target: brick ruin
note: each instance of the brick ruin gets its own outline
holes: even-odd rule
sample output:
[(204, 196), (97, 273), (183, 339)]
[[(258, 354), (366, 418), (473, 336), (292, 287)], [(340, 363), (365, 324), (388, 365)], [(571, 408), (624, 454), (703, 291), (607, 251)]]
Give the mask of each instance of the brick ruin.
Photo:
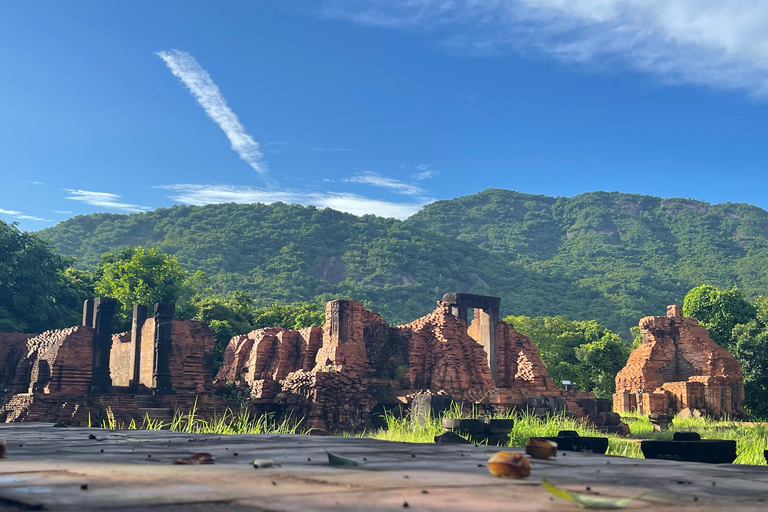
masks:
[[(406, 325), (390, 326), (376, 313), (366, 310), (359, 301), (335, 300), (327, 303), (325, 325), (296, 331), (280, 328), (266, 328), (233, 338), (225, 350), (224, 361), (213, 386), (222, 386), (229, 381), (249, 390), (256, 404), (274, 404), (285, 414), (306, 420), (306, 426), (327, 431), (367, 428), (371, 427), (371, 413), (382, 407), (407, 406), (418, 393), (449, 394), (457, 403), (478, 404), (487, 408), (505, 409), (513, 407), (535, 409), (537, 413), (570, 411), (579, 416), (610, 410), (610, 404), (598, 403), (593, 394), (559, 388), (550, 378), (533, 342), (499, 319), (499, 298), (452, 292), (444, 296), (433, 312)], [(469, 309), (475, 314), (467, 326)]]
[(205, 323), (173, 319), (174, 304), (157, 303), (151, 316), (145, 306), (134, 306), (131, 331), (111, 335), (116, 301), (105, 297), (85, 302), (82, 325), (38, 334), (0, 333), (0, 376), (4, 385), (0, 398), (0, 421), (44, 421), (74, 424), (101, 423), (106, 410), (119, 422), (140, 421), (147, 415), (169, 419), (175, 409), (184, 412), (196, 407), (199, 416), (212, 416), (215, 401), (222, 410), (229, 404), (216, 395), (233, 385), (249, 391), (253, 413), (270, 412), (304, 421), (303, 426), (322, 431), (369, 429), (382, 409), (404, 410), (416, 396), (435, 395), (449, 396), (457, 403), (476, 406), (482, 411), (528, 409), (538, 414), (559, 413), (593, 417), (610, 409), (610, 402), (576, 390), (562, 390), (551, 380), (532, 341), (499, 319), (499, 298), (449, 292), (430, 314), (402, 326), (389, 326), (379, 314), (366, 310), (359, 301), (335, 300), (327, 303), (325, 325), (296, 331), (277, 327), (261, 329), (232, 338), (225, 350), (223, 363), (214, 380), (212, 370), (214, 336)]
[(682, 306), (672, 305), (667, 308), (667, 316), (650, 316), (639, 320), (643, 342), (630, 356), (626, 366), (616, 375), (616, 392), (613, 397), (613, 407), (616, 412), (638, 411), (647, 415), (653, 414), (672, 415), (686, 408), (717, 417), (728, 416), (735, 417), (744, 415), (744, 385), (740, 363), (726, 350), (712, 341), (706, 328), (700, 326), (696, 319), (682, 317)]
[(209, 411), (212, 388), (212, 357), (214, 345), (213, 334), (202, 321), (173, 320), (175, 305), (167, 303), (156, 304), (153, 316), (148, 318), (146, 306), (134, 306), (132, 331), (112, 335), (113, 317), (117, 303), (114, 299), (99, 298), (85, 302), (82, 325), (38, 334), (0, 333), (0, 375), (2, 386), (0, 397), (0, 421), (44, 421), (74, 424), (100, 423), (110, 413), (117, 422), (141, 421), (145, 414), (167, 418), (176, 409), (189, 410), (196, 405), (201, 414)]

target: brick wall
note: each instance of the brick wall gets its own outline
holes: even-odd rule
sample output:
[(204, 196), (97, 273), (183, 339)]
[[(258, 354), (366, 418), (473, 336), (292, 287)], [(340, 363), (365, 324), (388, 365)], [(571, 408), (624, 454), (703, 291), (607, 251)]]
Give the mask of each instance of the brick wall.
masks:
[(154, 360), (155, 356), (154, 349), (154, 339), (155, 321), (153, 317), (149, 317), (145, 322), (141, 330), (141, 338), (139, 383), (148, 388), (152, 388), (152, 380), (154, 368)]
[(173, 388), (177, 395), (194, 396), (200, 394), (210, 394), (212, 387), (212, 372), (214, 341), (214, 335), (204, 322), (185, 320), (173, 320), (171, 335), (172, 340), (170, 361), (171, 383)]
[(129, 382), (133, 375), (133, 370), (130, 366), (131, 358), (131, 332), (125, 332), (112, 335), (112, 347), (110, 353), (110, 373), (113, 386), (128, 386)]
[[(616, 376), (616, 393), (614, 397), (614, 410), (624, 412), (638, 406), (626, 400), (625, 393), (634, 394), (642, 393), (643, 413), (674, 413), (686, 407), (698, 409), (705, 413), (716, 416), (743, 413), (744, 390), (741, 366), (729, 352), (712, 341), (707, 330), (694, 319), (682, 317), (680, 306), (669, 306), (667, 316), (645, 317), (639, 321), (644, 343), (632, 352), (626, 365)], [(663, 403), (657, 398), (646, 399), (647, 394), (665, 394), (666, 399)]]
[(409, 367), (406, 377), (410, 380), (413, 389), (442, 390), (450, 394), (470, 389), (487, 390), (496, 388), (491, 375), (486, 353), (482, 346), (468, 334), (467, 327), (463, 321), (452, 315), (447, 307), (440, 306), (431, 313), (411, 323), (398, 327), (399, 334), (408, 338)]
[(366, 427), (370, 423), (366, 413), (380, 400), (397, 403), (422, 390), (445, 392), (459, 401), (505, 407), (524, 404), (527, 398), (546, 396), (569, 400), (575, 409), (577, 399), (595, 397), (590, 393), (567, 392), (557, 387), (550, 378), (533, 343), (503, 322), (497, 322), (496, 332), (499, 384), (493, 381), (486, 352), (479, 340), (479, 321), (467, 327), (463, 321), (451, 314), (447, 305), (440, 303), (433, 312), (406, 325), (391, 328), (378, 314), (366, 310), (359, 301), (337, 300), (326, 305), (326, 322), (322, 328), (308, 328), (298, 332), (280, 328), (266, 328), (232, 338), (225, 350), (223, 364), (216, 377), (215, 387), (230, 381), (250, 390), (258, 400), (274, 400), (295, 417), (306, 417), (311, 426), (322, 429)]

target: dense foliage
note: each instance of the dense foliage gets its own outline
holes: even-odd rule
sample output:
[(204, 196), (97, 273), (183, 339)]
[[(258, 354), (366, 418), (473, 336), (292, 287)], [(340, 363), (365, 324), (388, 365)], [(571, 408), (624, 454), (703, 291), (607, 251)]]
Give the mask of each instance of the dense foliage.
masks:
[(683, 306), (683, 314), (688, 317), (695, 318), (705, 327), (709, 330), (710, 337), (718, 344), (731, 350), (735, 347), (732, 332), (735, 326), (739, 324), (744, 324), (755, 318), (756, 308), (745, 299), (739, 289), (735, 287), (729, 290), (723, 290), (711, 285), (702, 285), (691, 290), (686, 294)]
[(79, 323), (79, 315), (82, 310), (82, 301), (92, 295), (92, 284), (89, 274), (70, 268), (71, 258), (63, 258), (37, 236), (18, 230), (17, 226), (0, 221), (0, 331), (39, 332), (46, 329), (61, 327)]
[(502, 296), (502, 313), (535, 316), (565, 315), (573, 319), (595, 319), (626, 337), (639, 318), (651, 314), (663, 314), (666, 305), (681, 302), (687, 290), (705, 283), (727, 288), (738, 285), (748, 299), (768, 292), (768, 281), (762, 278), (768, 269), (768, 212), (750, 205), (733, 203), (714, 205), (697, 201), (595, 191), (571, 198), (528, 195), (510, 191), (490, 189), (478, 194), (430, 204), (405, 222), (371, 216), (359, 217), (327, 209), (280, 204), (225, 204), (202, 206), (181, 206), (133, 215), (98, 214), (75, 217), (39, 233), (66, 255), (76, 256), (80, 268), (95, 269), (102, 253), (139, 245), (175, 255), (183, 269), (205, 271), (216, 294), (246, 290), (260, 307), (276, 303), (319, 302), (332, 298), (352, 298), (364, 301), (392, 322), (407, 322), (428, 312), (445, 291), (463, 291)]
[(745, 403), (748, 413), (755, 418), (768, 418), (768, 331), (768, 298), (760, 295), (751, 303), (744, 299), (737, 288), (721, 289), (713, 286), (703, 285), (689, 291), (685, 298), (683, 312), (685, 316), (696, 318), (703, 326), (707, 327), (713, 340), (730, 350), (741, 364), (745, 386)]
[(547, 317), (508, 316), (502, 320), (512, 325), (520, 333), (530, 338), (536, 346), (550, 376), (558, 385), (565, 380), (577, 385), (583, 390), (595, 392), (596, 396), (609, 398), (615, 390), (615, 376), (626, 363), (632, 348), (630, 344), (604, 326), (595, 321), (569, 321), (564, 316)]
[[(104, 253), (96, 271), (95, 291), (97, 295), (116, 298), (119, 302), (119, 307), (116, 313), (116, 324), (118, 332), (127, 329), (129, 324), (133, 305), (140, 304), (150, 307), (159, 302), (173, 302), (183, 309), (191, 292), (188, 287), (191, 283), (189, 273), (180, 266), (175, 258), (154, 248), (146, 250), (141, 247), (123, 249), (117, 253)], [(183, 311), (180, 316), (185, 316)]]

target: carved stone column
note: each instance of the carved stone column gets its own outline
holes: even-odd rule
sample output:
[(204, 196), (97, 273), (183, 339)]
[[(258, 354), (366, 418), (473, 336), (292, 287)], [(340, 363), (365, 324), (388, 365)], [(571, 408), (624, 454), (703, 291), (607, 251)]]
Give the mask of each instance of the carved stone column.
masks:
[(93, 299), (89, 299), (84, 301), (83, 309), (82, 324), (83, 326), (92, 327), (93, 325), (94, 301)]
[(492, 377), (495, 383), (498, 383), (498, 359), (496, 334), (498, 318), (498, 309), (490, 308), (481, 310), (480, 316), (481, 324), (481, 336), (482, 344), (488, 356), (488, 362)]

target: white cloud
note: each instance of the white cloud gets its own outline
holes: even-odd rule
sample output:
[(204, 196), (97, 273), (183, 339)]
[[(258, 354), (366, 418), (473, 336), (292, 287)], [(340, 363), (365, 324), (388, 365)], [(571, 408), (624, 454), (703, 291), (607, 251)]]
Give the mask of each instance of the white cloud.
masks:
[(98, 192), (82, 190), (64, 189), (71, 194), (67, 199), (81, 201), (87, 204), (104, 208), (110, 210), (117, 210), (131, 212), (142, 212), (152, 209), (149, 207), (141, 206), (118, 201), (122, 196), (116, 194), (103, 192)]
[(187, 52), (175, 50), (157, 52), (158, 56), (164, 60), (171, 72), (183, 82), (210, 118), (219, 125), (230, 141), (232, 149), (247, 163), (255, 170), (268, 186), (277, 186), (276, 181), (269, 176), (269, 170), (258, 143), (248, 134), (236, 115), (227, 104), (217, 85), (213, 81), (207, 71)]
[(10, 216), (16, 219), (23, 220), (46, 221), (48, 220), (39, 217), (27, 215), (23, 214), (23, 212), (17, 211), (12, 210), (0, 209), (0, 215)]
[(43, 186), (47, 184), (45, 183), (32, 180), (27, 180), (27, 182), (34, 185), (38, 185)]
[(229, 202), (242, 203), (252, 203), (256, 202), (269, 204), (277, 202), (292, 204), (312, 205), (322, 208), (329, 208), (357, 215), (373, 214), (384, 217), (406, 218), (417, 212), (427, 201), (411, 203), (397, 203), (378, 200), (354, 194), (330, 192), (310, 192), (290, 190), (267, 190), (228, 185), (213, 185), (176, 184), (153, 187), (168, 190), (172, 199), (179, 202), (198, 205)]
[(440, 171), (431, 168), (431, 164), (421, 164), (416, 166), (416, 167), (419, 172), (411, 176), (415, 179), (422, 180), (429, 179), (439, 175)]
[(411, 195), (415, 196), (424, 194), (425, 190), (420, 187), (402, 182), (395, 179), (382, 176), (374, 172), (367, 171), (355, 174), (352, 178), (345, 180), (352, 183), (364, 184), (388, 189), (396, 193), (406, 195)]
[(57, 211), (52, 211), (52, 213), (63, 214), (73, 214), (73, 212), (71, 211), (65, 211), (55, 210)]
[(768, 0), (410, 0), (399, 2), (387, 0), (329, 0), (325, 11), (328, 16), (344, 18), (361, 24), (410, 29), (429, 29), (445, 35), (446, 44), (481, 51), (495, 51), (508, 47), (527, 54), (547, 54), (562, 60), (606, 67), (621, 63), (635, 69), (653, 74), (669, 82), (698, 84), (718, 88), (743, 90), (754, 96), (768, 97)]

